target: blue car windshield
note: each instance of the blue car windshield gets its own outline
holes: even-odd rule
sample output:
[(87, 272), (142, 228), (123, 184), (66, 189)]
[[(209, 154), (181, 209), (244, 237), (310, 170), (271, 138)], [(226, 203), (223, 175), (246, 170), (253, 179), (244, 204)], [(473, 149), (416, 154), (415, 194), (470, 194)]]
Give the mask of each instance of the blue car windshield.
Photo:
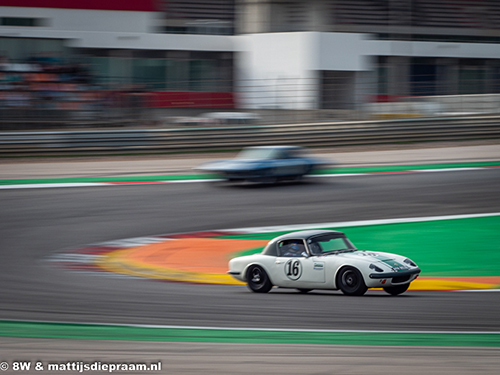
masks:
[(248, 148), (243, 150), (238, 154), (237, 159), (255, 160), (264, 159), (275, 159), (279, 156), (280, 152), (278, 150), (269, 148)]
[(349, 239), (344, 236), (335, 234), (333, 235), (324, 235), (311, 238), (307, 241), (312, 254), (316, 255), (320, 255), (326, 253), (331, 253), (339, 251), (353, 251), (357, 250), (355, 246), (351, 243)]

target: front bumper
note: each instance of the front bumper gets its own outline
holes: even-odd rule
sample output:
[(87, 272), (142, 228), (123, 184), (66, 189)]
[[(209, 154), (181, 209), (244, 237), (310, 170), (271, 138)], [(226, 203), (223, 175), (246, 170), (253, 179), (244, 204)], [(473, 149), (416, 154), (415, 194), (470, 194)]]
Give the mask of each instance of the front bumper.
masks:
[(391, 285), (405, 284), (414, 280), (415, 280), (420, 273), (420, 268), (417, 267), (409, 270), (397, 272), (392, 272), (372, 273), (367, 276), (373, 280), (380, 280), (381, 284), (386, 284), (386, 279), (390, 286)]
[(416, 275), (420, 274), (421, 270), (417, 267), (409, 270), (397, 272), (393, 272), (373, 273), (369, 274), (369, 278), (372, 279), (385, 279), (405, 277), (407, 276), (410, 278), (415, 275)]

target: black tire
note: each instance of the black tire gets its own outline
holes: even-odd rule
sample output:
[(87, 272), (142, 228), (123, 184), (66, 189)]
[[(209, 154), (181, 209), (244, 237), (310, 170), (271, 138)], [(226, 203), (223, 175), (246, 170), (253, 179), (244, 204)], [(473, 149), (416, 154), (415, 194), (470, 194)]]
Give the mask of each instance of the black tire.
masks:
[(279, 179), (276, 175), (276, 168), (268, 168), (263, 170), (261, 179), (259, 180), (264, 184), (268, 184), (272, 185), (278, 183)]
[(267, 274), (262, 267), (255, 265), (250, 266), (247, 272), (247, 282), (248, 286), (253, 292), (260, 293), (266, 293), (270, 291), (273, 286)]
[(293, 175), (293, 180), (297, 181), (301, 181), (304, 177), (306, 175), (309, 173), (311, 168), (308, 166), (304, 166), (303, 172), (294, 176)]
[(296, 290), (300, 291), (299, 292), (304, 294), (309, 292), (313, 289), (306, 289), (300, 288)]
[(406, 292), (409, 287), (410, 283), (407, 284), (394, 286), (390, 286), (383, 288), (385, 292), (394, 296), (401, 294), (405, 292)]
[(346, 295), (353, 296), (359, 296), (364, 295), (368, 288), (367, 287), (359, 270), (353, 267), (343, 267), (339, 272), (337, 276), (337, 285), (342, 292)]

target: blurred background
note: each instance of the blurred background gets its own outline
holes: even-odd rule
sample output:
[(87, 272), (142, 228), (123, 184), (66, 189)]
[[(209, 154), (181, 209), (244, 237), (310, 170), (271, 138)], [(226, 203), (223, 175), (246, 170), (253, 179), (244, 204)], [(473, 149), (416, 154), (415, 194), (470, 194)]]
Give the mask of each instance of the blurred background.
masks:
[[(500, 112), (500, 2), (491, 0), (202, 0), (130, 0), (0, 0), (0, 129), (11, 130), (120, 126), (176, 127), (180, 126), (260, 123), (269, 124), (311, 121), (376, 120), (442, 116), (489, 115)], [(219, 112), (237, 112), (230, 115)]]

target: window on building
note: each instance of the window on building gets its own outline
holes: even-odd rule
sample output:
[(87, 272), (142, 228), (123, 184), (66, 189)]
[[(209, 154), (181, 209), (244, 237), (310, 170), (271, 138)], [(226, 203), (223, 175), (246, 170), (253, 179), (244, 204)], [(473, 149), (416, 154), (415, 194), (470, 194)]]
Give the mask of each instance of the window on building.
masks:
[(100, 50), (80, 50), (78, 60), (89, 65), (92, 75), (99, 84), (114, 86), (127, 85), (139, 85), (149, 90), (166, 91), (192, 91), (215, 92), (229, 92), (233, 90), (232, 81), (233, 60), (231, 54), (214, 52), (133, 50), (124, 51)]
[(270, 25), (270, 32), (285, 32), (306, 31), (308, 28), (307, 18), (308, 14), (308, 3), (295, 0), (296, 1), (280, 2), (272, 2), (270, 6), (271, 7), (270, 16), (271, 20)]
[(189, 91), (189, 60), (184, 60), (168, 59), (166, 62), (166, 89), (169, 91)]
[(412, 62), (410, 70), (411, 78), (411, 95), (421, 96), (434, 95), (436, 94), (437, 78), (437, 68), (435, 62), (431, 61), (427, 61), (427, 59), (417, 59)]
[(236, 0), (209, 0), (205, 1), (193, 0), (160, 0), (162, 10), (163, 10), (163, 32), (167, 33), (186, 34), (233, 35), (236, 10)]
[(377, 95), (389, 95), (388, 84), (388, 73), (387, 60), (388, 60), (386, 56), (377, 56), (377, 68), (376, 66), (377, 73)]
[(490, 92), (495, 93), (500, 93), (500, 67), (498, 64), (497, 66), (493, 66), (491, 69), (491, 81)]
[(64, 41), (57, 39), (29, 38), (0, 38), (0, 52), (4, 55), (12, 62), (29, 62), (40, 58), (47, 59), (61, 59), (67, 57), (68, 52), (64, 45)]
[(132, 60), (132, 79), (134, 84), (137, 84), (149, 89), (158, 90), (165, 90), (166, 74), (166, 59), (155, 59), (137, 58)]
[(88, 58), (82, 58), (82, 60), (89, 64), (93, 76), (97, 83), (102, 84), (108, 84), (112, 82), (110, 78), (110, 74), (109, 59), (108, 57), (90, 57)]
[(0, 25), (3, 26), (13, 26), (32, 27), (36, 27), (43, 26), (47, 23), (45, 19), (38, 18), (18, 17), (1, 17), (0, 20)]
[(352, 109), (354, 106), (354, 89), (353, 91), (355, 76), (355, 72), (351, 71), (321, 71), (321, 109)]
[(485, 93), (485, 76), (483, 67), (478, 65), (461, 65), (459, 72), (459, 94), (480, 94)]
[(190, 91), (216, 91), (215, 87), (216, 85), (215, 72), (216, 70), (215, 61), (211, 60), (192, 60), (190, 63)]

